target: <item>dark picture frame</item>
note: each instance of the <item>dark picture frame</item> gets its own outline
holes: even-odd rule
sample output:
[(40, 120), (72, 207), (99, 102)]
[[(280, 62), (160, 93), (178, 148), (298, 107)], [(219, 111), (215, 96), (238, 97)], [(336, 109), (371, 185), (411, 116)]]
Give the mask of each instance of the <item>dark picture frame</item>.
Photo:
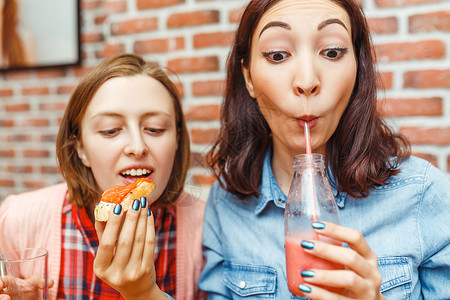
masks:
[(78, 65), (81, 63), (80, 13), (80, 0), (0, 0), (0, 36), (0, 72), (12, 70), (35, 69), (54, 67), (62, 67)]

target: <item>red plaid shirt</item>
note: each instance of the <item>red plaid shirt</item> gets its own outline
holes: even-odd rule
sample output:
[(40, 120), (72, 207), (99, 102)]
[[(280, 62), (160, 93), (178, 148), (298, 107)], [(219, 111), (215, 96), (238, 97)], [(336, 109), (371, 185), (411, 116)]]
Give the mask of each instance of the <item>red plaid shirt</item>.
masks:
[[(61, 264), (59, 283), (57, 299), (123, 299), (119, 293), (95, 276), (93, 269), (93, 264), (98, 245), (98, 239), (94, 225), (89, 218), (85, 209), (79, 209), (68, 203), (68, 195), (66, 195), (62, 213), (62, 241)], [(156, 282), (161, 290), (170, 295), (175, 295), (176, 286), (175, 283), (176, 267), (175, 256), (176, 252), (175, 243), (175, 208), (173, 206), (166, 208), (151, 208), (155, 219), (155, 255), (154, 255), (156, 274)]]

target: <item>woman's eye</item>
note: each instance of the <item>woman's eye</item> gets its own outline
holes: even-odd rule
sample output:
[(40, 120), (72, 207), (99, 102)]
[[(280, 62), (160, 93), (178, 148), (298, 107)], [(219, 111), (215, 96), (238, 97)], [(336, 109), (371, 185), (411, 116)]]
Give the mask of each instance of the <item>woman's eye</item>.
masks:
[(112, 129), (111, 129), (99, 131), (102, 135), (109, 137), (114, 136), (119, 133), (120, 129), (116, 128)]
[(345, 48), (332, 48), (330, 49), (326, 49), (322, 51), (322, 54), (327, 58), (332, 60), (336, 60), (343, 56), (347, 51), (349, 49)]
[(288, 52), (284, 51), (270, 51), (268, 52), (262, 52), (263, 56), (267, 58), (270, 61), (275, 63), (279, 63), (285, 61), (290, 55)]
[(145, 130), (151, 134), (154, 135), (158, 135), (162, 134), (165, 130), (166, 129), (158, 128), (146, 128)]

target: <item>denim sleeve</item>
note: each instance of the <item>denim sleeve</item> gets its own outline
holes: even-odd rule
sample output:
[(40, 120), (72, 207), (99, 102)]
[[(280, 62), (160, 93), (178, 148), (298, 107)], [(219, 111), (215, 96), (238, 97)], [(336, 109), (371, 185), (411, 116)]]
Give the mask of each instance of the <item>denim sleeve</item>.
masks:
[(166, 297), (170, 300), (174, 300), (174, 298), (173, 298), (169, 295), (166, 293), (164, 293)]
[(424, 185), (418, 219), (419, 230), (422, 252), (422, 263), (419, 267), (419, 276), (422, 287), (422, 293), (425, 299), (450, 299), (450, 194), (450, 180), (434, 166), (430, 165)]
[(217, 181), (212, 187), (206, 206), (203, 227), (203, 240), (202, 244), (203, 248), (203, 255), (206, 260), (206, 263), (201, 273), (198, 284), (199, 288), (207, 293), (207, 300), (220, 299), (231, 299), (225, 286), (223, 283), (223, 274), (224, 270), (223, 263), (223, 254), (222, 245), (220, 237), (221, 228), (220, 225), (220, 213), (217, 208), (217, 195), (220, 188)]

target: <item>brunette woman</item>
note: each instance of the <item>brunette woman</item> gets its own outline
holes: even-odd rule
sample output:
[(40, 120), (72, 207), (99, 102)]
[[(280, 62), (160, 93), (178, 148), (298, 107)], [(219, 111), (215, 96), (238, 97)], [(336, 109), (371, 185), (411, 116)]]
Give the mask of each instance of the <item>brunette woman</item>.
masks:
[[(345, 247), (310, 240), (298, 241), (308, 253), (345, 266), (345, 270), (297, 270), (307, 283), (298, 285), (298, 293), (310, 299), (450, 299), (450, 184), (445, 175), (426, 161), (410, 156), (408, 142), (389, 128), (379, 116), (376, 106), (376, 76), (367, 22), (358, 1), (346, 0), (251, 0), (244, 11), (228, 61), (227, 85), (222, 110), (220, 134), (208, 157), (218, 179), (212, 188), (205, 213), (203, 247), (206, 264), (199, 281), (200, 288), (208, 293), (208, 299), (293, 299), (287, 287), (284, 242), (284, 209), (293, 173), (293, 156), (305, 153), (304, 123), (311, 127), (311, 143), (313, 152), (322, 154), (326, 161), (328, 178), (332, 185), (339, 211), (341, 225), (319, 221), (311, 225), (317, 233), (344, 243)], [(345, 290), (339, 295), (330, 291), (331, 287)]]

